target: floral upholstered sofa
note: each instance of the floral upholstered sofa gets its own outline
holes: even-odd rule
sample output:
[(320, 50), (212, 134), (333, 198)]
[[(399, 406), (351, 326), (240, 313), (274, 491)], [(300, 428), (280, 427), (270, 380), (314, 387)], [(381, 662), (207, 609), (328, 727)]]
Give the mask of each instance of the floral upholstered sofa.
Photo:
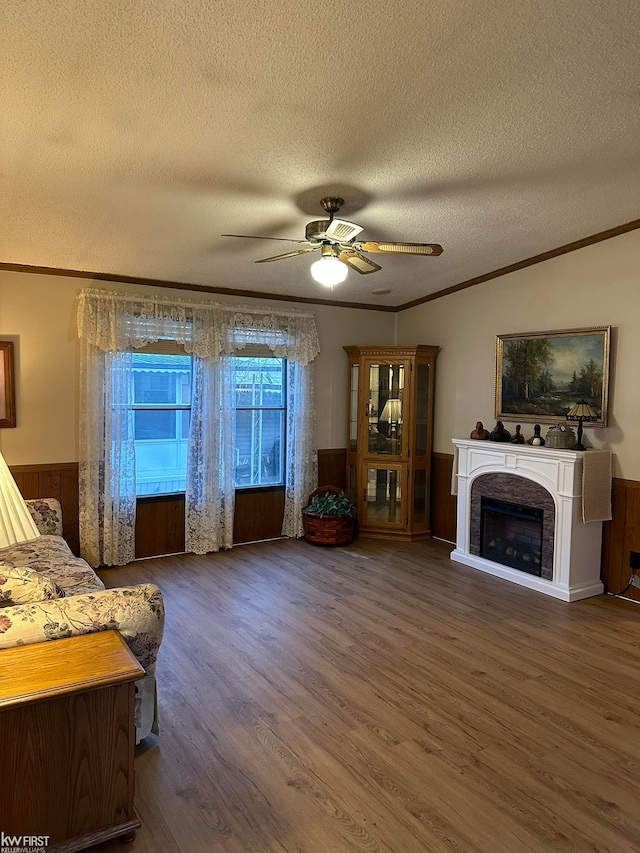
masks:
[(135, 721), (137, 742), (151, 733), (158, 733), (155, 673), (156, 661), (164, 626), (164, 608), (162, 594), (154, 583), (108, 589), (84, 560), (74, 556), (62, 536), (62, 512), (60, 503), (54, 498), (25, 501), (42, 536), (32, 542), (13, 546), (0, 552), (0, 649), (111, 629), (118, 630), (145, 671), (145, 676), (136, 683)]

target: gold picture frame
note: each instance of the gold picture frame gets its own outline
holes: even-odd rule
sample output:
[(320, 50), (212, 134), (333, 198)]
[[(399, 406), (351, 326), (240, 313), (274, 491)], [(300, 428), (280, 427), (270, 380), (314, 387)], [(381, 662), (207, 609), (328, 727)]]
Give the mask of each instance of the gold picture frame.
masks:
[(535, 423), (562, 423), (566, 421), (566, 411), (579, 400), (586, 400), (598, 414), (598, 419), (589, 426), (607, 426), (611, 326), (498, 335), (496, 341), (495, 415), (497, 419)]
[(15, 384), (14, 359), (14, 344), (10, 341), (0, 341), (0, 428), (11, 428), (16, 427)]

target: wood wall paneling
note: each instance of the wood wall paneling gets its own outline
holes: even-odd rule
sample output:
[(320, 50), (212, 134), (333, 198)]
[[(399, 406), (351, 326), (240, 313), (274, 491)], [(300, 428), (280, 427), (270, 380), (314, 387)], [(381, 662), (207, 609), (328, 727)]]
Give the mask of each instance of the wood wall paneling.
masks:
[(281, 535), (284, 510), (284, 488), (254, 490), (250, 489), (236, 491), (233, 544), (238, 544), (276, 538)]
[[(631, 488), (623, 486), (625, 494), (625, 524), (623, 540), (622, 557), (619, 564), (623, 582), (628, 583), (631, 576), (631, 570), (630, 566), (631, 552), (640, 552), (640, 490), (635, 483)], [(640, 589), (632, 586), (625, 595), (640, 602)]]
[(184, 494), (178, 495), (166, 495), (138, 499), (137, 503), (135, 541), (135, 555), (138, 558), (185, 552), (185, 499)]
[(435, 537), (455, 544), (456, 538), (457, 497), (451, 494), (451, 481), (453, 461), (453, 456), (448, 454), (434, 453), (432, 457), (431, 480), (431, 533)]
[[(622, 592), (629, 582), (631, 576), (630, 561), (630, 551), (640, 552), (640, 482), (614, 478), (612, 494), (612, 521), (605, 523), (603, 531), (602, 564), (602, 579), (607, 591), (616, 594)], [(640, 589), (631, 587), (624, 593), (624, 597), (640, 602)]]
[(621, 569), (624, 557), (624, 535), (626, 508), (626, 490), (620, 483), (614, 480), (612, 491), (612, 520), (603, 525), (602, 557), (602, 569), (601, 576), (606, 589), (610, 588), (614, 592), (619, 592), (627, 585), (628, 579), (624, 580)]
[(78, 462), (53, 464), (9, 466), (22, 495), (26, 499), (53, 497), (59, 500), (62, 506), (63, 526), (63, 535), (74, 554), (79, 555), (79, 508), (78, 485)]
[[(78, 463), (65, 463), (57, 465), (38, 465), (12, 466), (11, 470), (24, 498), (54, 497), (61, 501), (63, 512), (64, 537), (75, 554), (79, 554)], [(184, 496), (180, 495), (157, 496), (138, 500), (136, 524), (136, 558), (184, 552)], [(284, 505), (284, 491), (270, 490), (239, 490), (236, 495), (236, 507), (234, 525), (234, 544), (274, 538), (281, 534)], [(434, 458), (432, 496), (432, 527), (434, 536), (451, 541), (455, 540), (455, 499), (448, 493), (451, 468), (446, 456), (435, 454)], [(318, 450), (318, 481), (320, 485), (333, 485), (346, 490), (346, 448)]]

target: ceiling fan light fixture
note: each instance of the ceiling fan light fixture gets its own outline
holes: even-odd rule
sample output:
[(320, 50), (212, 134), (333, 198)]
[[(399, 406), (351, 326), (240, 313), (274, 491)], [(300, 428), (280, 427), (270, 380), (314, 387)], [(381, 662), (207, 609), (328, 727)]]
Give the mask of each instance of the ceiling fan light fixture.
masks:
[[(256, 260), (255, 263), (264, 263), (276, 261), (320, 250), (321, 258), (311, 266), (312, 279), (329, 288), (344, 282), (350, 268), (363, 275), (379, 271), (382, 267), (361, 253), (391, 253), (438, 256), (444, 249), (438, 244), (369, 241), (361, 242), (354, 240), (363, 229), (360, 225), (344, 220), (333, 218), (344, 203), (344, 199), (336, 196), (328, 196), (320, 200), (321, 204), (330, 219), (315, 220), (306, 224), (304, 240), (275, 237), (271, 238), (260, 235), (221, 235), (240, 237), (283, 240), (303, 245), (305, 247), (273, 256)], [(382, 289), (371, 292), (383, 294), (391, 291)]]
[(335, 257), (328, 255), (311, 264), (311, 275), (315, 281), (325, 286), (330, 287), (342, 283), (346, 279), (348, 272), (348, 267)]

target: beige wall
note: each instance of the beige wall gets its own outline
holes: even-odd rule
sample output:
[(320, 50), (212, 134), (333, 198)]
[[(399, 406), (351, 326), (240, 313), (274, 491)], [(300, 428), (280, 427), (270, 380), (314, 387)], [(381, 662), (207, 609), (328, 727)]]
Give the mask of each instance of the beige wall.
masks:
[[(467, 436), (479, 418), (489, 427), (494, 420), (495, 339), (497, 334), (604, 325), (613, 326), (608, 429), (585, 429), (592, 444), (614, 450), (616, 476), (640, 481), (640, 231), (634, 231), (397, 314), (326, 306), (308, 306), (315, 313), (322, 350), (316, 362), (317, 436), (319, 448), (345, 447), (346, 361), (342, 346), (355, 343), (423, 343), (441, 345), (437, 373), (435, 451), (451, 453), (451, 437)], [(75, 297), (80, 288), (94, 283), (80, 279), (0, 271), (0, 339), (16, 343), (17, 429), (0, 429), (0, 448), (10, 464), (62, 463), (77, 460), (77, 426), (78, 348), (75, 327)], [(100, 283), (103, 287), (150, 292), (144, 287)], [(212, 295), (212, 300), (260, 303)], [(163, 290), (163, 295), (188, 296), (184, 291)], [(305, 309), (305, 305), (265, 302), (269, 304)], [(532, 427), (524, 425), (524, 433), (530, 435)]]
[[(75, 327), (75, 299), (80, 288), (96, 284), (82, 279), (0, 271), (0, 339), (15, 341), (18, 427), (0, 430), (0, 447), (9, 465), (73, 462), (77, 460), (78, 434), (78, 345)], [(344, 345), (358, 343), (393, 343), (395, 315), (383, 312), (254, 300), (229, 298), (213, 294), (211, 300), (268, 305), (314, 311), (322, 350), (316, 361), (316, 387), (318, 422), (317, 437), (319, 448), (345, 447), (346, 423), (346, 357), (342, 349)], [(149, 289), (131, 285), (100, 283), (100, 287), (151, 293)], [(162, 289), (164, 297), (172, 294), (179, 298), (191, 298), (195, 294)]]
[[(608, 428), (585, 429), (585, 436), (593, 446), (611, 449), (614, 454), (616, 476), (640, 481), (640, 230), (636, 230), (402, 312), (398, 316), (397, 343), (427, 343), (441, 345), (437, 368), (435, 450), (444, 453), (452, 453), (451, 437), (467, 437), (478, 419), (491, 428), (495, 423), (494, 410), (495, 341), (498, 334), (612, 325), (611, 373)], [(526, 436), (532, 435), (532, 425), (526, 424), (522, 429)]]

